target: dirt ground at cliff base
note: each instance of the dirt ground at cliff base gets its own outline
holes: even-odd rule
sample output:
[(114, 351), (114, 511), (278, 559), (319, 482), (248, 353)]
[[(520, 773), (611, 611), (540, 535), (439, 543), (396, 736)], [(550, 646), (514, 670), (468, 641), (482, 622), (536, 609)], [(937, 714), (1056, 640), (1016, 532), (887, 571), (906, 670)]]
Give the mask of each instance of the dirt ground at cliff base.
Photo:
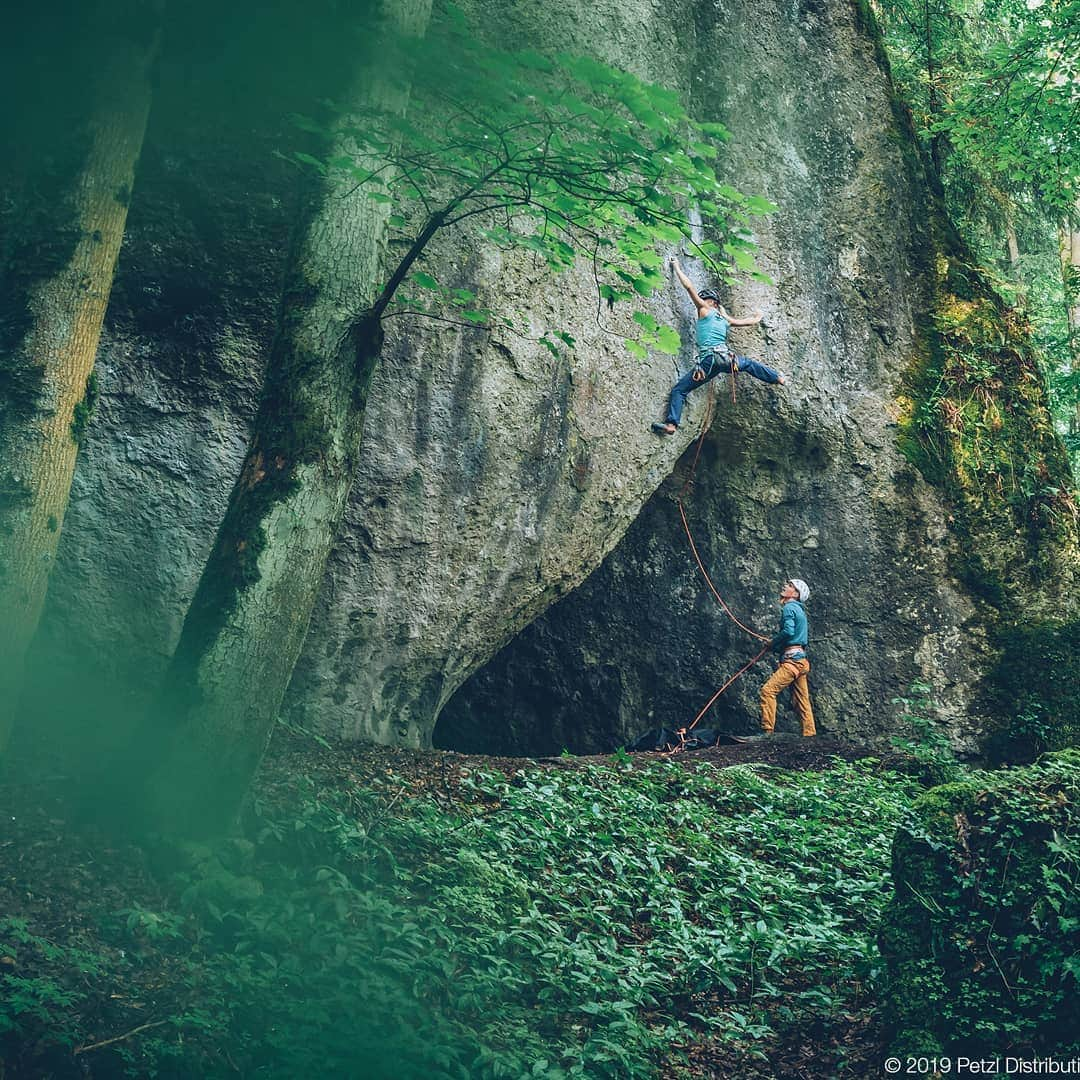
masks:
[(271, 785), (288, 779), (280, 774), (284, 767), (295, 772), (296, 755), (302, 755), (310, 775), (325, 782), (377, 783), (381, 787), (389, 781), (399, 781), (411, 795), (428, 793), (442, 804), (473, 800), (473, 795), (462, 790), (462, 780), (477, 771), (492, 770), (511, 775), (524, 770), (561, 770), (629, 763), (636, 768), (650, 768), (659, 765), (695, 768), (705, 764), (716, 768), (757, 763), (781, 769), (799, 771), (827, 769), (837, 758), (847, 761), (875, 758), (883, 769), (909, 773), (921, 772), (919, 764), (909, 756), (827, 737), (804, 738), (786, 734), (683, 752), (646, 752), (621, 755), (564, 755), (556, 757), (515, 757), (475, 755), (446, 750), (425, 750), (352, 743), (331, 743), (294, 730), (283, 730), (275, 737), (263, 766), (262, 783)]

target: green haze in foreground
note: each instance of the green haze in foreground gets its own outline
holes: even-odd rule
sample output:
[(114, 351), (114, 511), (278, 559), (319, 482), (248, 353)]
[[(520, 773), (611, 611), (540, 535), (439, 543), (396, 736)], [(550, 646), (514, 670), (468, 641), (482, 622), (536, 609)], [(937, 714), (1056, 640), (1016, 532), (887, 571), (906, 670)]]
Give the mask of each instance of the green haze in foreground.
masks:
[[(756, 765), (717, 770), (658, 763), (638, 770), (619, 754), (609, 765), (471, 776), (462, 806), (419, 795), (391, 774), (374, 790), (286, 777), (260, 785), (242, 838), (170, 849), (169, 866), (143, 878), (121, 911), (94, 901), (94, 867), (76, 876), (84, 920), (58, 934), (44, 902), (29, 897), (0, 923), (0, 952), (15, 962), (0, 970), (0, 1055), (18, 1069), (48, 1063), (58, 1076), (75, 1070), (71, 1050), (152, 1021), (153, 1027), (90, 1054), (94, 1068), (178, 1077), (339, 1075), (412, 1077), (631, 1076), (676, 1075), (684, 1050), (699, 1039), (719, 1040), (734, 1055), (810, 1020), (824, 1033), (872, 999), (881, 973), (876, 938), (878, 917), (889, 896), (889, 857), (895, 826), (920, 789), (917, 781), (867, 762), (797, 775)], [(62, 857), (78, 859), (77, 837)]]

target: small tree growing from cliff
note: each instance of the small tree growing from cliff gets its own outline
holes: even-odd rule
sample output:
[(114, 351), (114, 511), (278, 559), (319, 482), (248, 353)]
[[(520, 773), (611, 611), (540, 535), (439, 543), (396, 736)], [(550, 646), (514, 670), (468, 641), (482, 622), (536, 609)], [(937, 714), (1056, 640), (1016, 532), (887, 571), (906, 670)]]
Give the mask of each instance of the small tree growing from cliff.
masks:
[[(447, 4), (441, 29), (399, 56), (397, 67), (408, 74), (416, 107), (407, 115), (370, 107), (342, 131), (359, 153), (295, 157), (322, 174), (340, 172), (371, 200), (394, 208), (387, 225), (405, 248), (364, 317), (382, 318), (402, 310), (429, 315), (440, 303), (457, 307), (463, 320), (482, 326), (491, 314), (475, 307), (472, 293), (443, 287), (430, 273), (414, 272), (436, 233), (479, 218), (481, 238), (491, 246), (534, 252), (552, 272), (563, 271), (583, 255), (591, 262), (600, 298), (610, 303), (649, 296), (663, 281), (659, 244), (685, 244), (725, 281), (734, 269), (756, 275), (747, 225), (750, 214), (774, 209), (765, 199), (745, 196), (717, 180), (713, 160), (719, 155), (715, 143), (729, 137), (721, 124), (693, 122), (676, 93), (588, 57), (502, 51), (478, 43), (459, 10)], [(678, 333), (642, 318), (640, 339), (628, 344), (643, 359), (649, 346), (674, 355), (679, 345)], [(297, 121), (326, 141), (334, 132), (308, 118)], [(693, 205), (704, 224), (692, 231), (686, 212)]]
[[(457, 306), (464, 322), (486, 322), (471, 293), (449, 291), (415, 267), (439, 232), (475, 218), (487, 243), (533, 251), (556, 271), (588, 256), (607, 301), (648, 295), (663, 281), (658, 245), (686, 241), (720, 272), (729, 264), (752, 272), (747, 216), (770, 208), (764, 200), (748, 199), (718, 181), (712, 163), (723, 128), (693, 122), (674, 93), (588, 58), (505, 51), (479, 44), (459, 11), (445, 4), (427, 36), (417, 34), (428, 15), (424, 0), (398, 7), (379, 71), (361, 73), (353, 99), (327, 125), (306, 121), (326, 152), (302, 156), (310, 171), (302, 223), (286, 278), (283, 312), (249, 449), (220, 531), (189, 611), (153, 720), (165, 743), (152, 746), (144, 800), (150, 822), (174, 832), (209, 832), (224, 826), (235, 812), (261, 758), (303, 641), (352, 483), (370, 381), (382, 347), (383, 322), (408, 281), (410, 308), (425, 294)], [(646, 337), (632, 347), (677, 350), (678, 335), (643, 313), (636, 318)], [(409, 235), (403, 255), (381, 274), (377, 256), (387, 228)], [(711, 229), (691, 235), (687, 212), (695, 205)]]

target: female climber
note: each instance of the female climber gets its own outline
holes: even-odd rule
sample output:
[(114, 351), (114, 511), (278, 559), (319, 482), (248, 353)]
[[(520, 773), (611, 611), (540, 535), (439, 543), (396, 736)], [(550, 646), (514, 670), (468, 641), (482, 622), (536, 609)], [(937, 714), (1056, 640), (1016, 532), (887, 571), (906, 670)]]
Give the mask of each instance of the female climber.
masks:
[(677, 260), (672, 258), (671, 266), (697, 310), (696, 339), (696, 364), (675, 385), (671, 392), (666, 422), (653, 422), (652, 430), (661, 435), (673, 435), (678, 428), (687, 394), (698, 386), (702, 386), (723, 371), (745, 371), (761, 381), (772, 384), (785, 384), (784, 376), (771, 367), (744, 356), (732, 356), (727, 345), (728, 326), (751, 326), (761, 322), (762, 315), (759, 311), (751, 318), (737, 319), (730, 316), (720, 303), (719, 295), (709, 287), (698, 292), (683, 271)]

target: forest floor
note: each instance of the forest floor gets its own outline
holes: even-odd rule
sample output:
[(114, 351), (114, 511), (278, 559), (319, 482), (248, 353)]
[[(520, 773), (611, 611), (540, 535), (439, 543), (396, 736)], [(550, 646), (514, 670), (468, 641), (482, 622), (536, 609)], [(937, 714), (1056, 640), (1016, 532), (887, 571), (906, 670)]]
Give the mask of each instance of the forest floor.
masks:
[[(144, 1038), (176, 1007), (191, 979), (165, 929), (156, 943), (153, 931), (127, 952), (118, 943), (118, 927), (124, 922), (144, 929), (139, 913), (178, 910), (178, 897), (141, 847), (109, 842), (95, 827), (76, 824), (79, 815), (66, 798), (68, 783), (62, 775), (21, 775), (16, 765), (0, 776), (0, 1067), (0, 1077), (141, 1075), (113, 1052)], [(839, 760), (875, 759), (874, 768), (911, 775), (919, 770), (913, 759), (824, 738), (809, 740), (786, 736), (675, 754), (525, 759), (359, 745), (334, 745), (285, 730), (276, 737), (256, 786), (255, 799), (287, 811), (296, 805), (297, 776), (307, 776), (314, 790), (376, 789), (387, 808), (426, 797), (447, 811), (482, 799), (468, 780), (479, 773), (572, 772), (610, 764), (635, 772), (667, 764), (690, 768), (757, 764), (797, 772), (828, 770)], [(883, 1055), (882, 1032), (869, 995), (856, 1005), (817, 1023), (791, 1025), (779, 1019), (750, 1055), (727, 1039), (703, 1037), (680, 1048), (690, 1065), (679, 1064), (679, 1077), (805, 1078), (878, 1076)], [(686, 1000), (689, 1013), (707, 1014), (720, 1000), (711, 990)]]
[[(840, 1076), (858, 1078), (884, 1075), (885, 1045), (881, 1021), (869, 996), (858, 1009), (802, 1029), (777, 1024), (777, 1034), (755, 1047), (761, 1058), (751, 1059), (726, 1039), (706, 1040), (684, 1048), (692, 1064), (688, 1076), (711, 1080), (811, 1080)], [(308, 743), (303, 751), (310, 772), (329, 784), (390, 785), (409, 798), (426, 794), (445, 806), (474, 801), (475, 795), (461, 783), (478, 770), (498, 770), (510, 777), (522, 770), (577, 770), (613, 762), (612, 755), (569, 755), (535, 758), (480, 756), (440, 750), (413, 750), (373, 745), (321, 746)], [(758, 764), (795, 772), (828, 770), (837, 760), (858, 761), (873, 757), (884, 769), (923, 775), (923, 767), (910, 756), (822, 736), (808, 739), (784, 733), (770, 737), (677, 753), (643, 752), (628, 756), (634, 769), (647, 769), (666, 763), (693, 768), (703, 764), (720, 769), (732, 766)], [(262, 779), (267, 791), (289, 787), (295, 740), (280, 740), (264, 766)], [(690, 1007), (704, 1014), (716, 1003), (698, 997)]]

